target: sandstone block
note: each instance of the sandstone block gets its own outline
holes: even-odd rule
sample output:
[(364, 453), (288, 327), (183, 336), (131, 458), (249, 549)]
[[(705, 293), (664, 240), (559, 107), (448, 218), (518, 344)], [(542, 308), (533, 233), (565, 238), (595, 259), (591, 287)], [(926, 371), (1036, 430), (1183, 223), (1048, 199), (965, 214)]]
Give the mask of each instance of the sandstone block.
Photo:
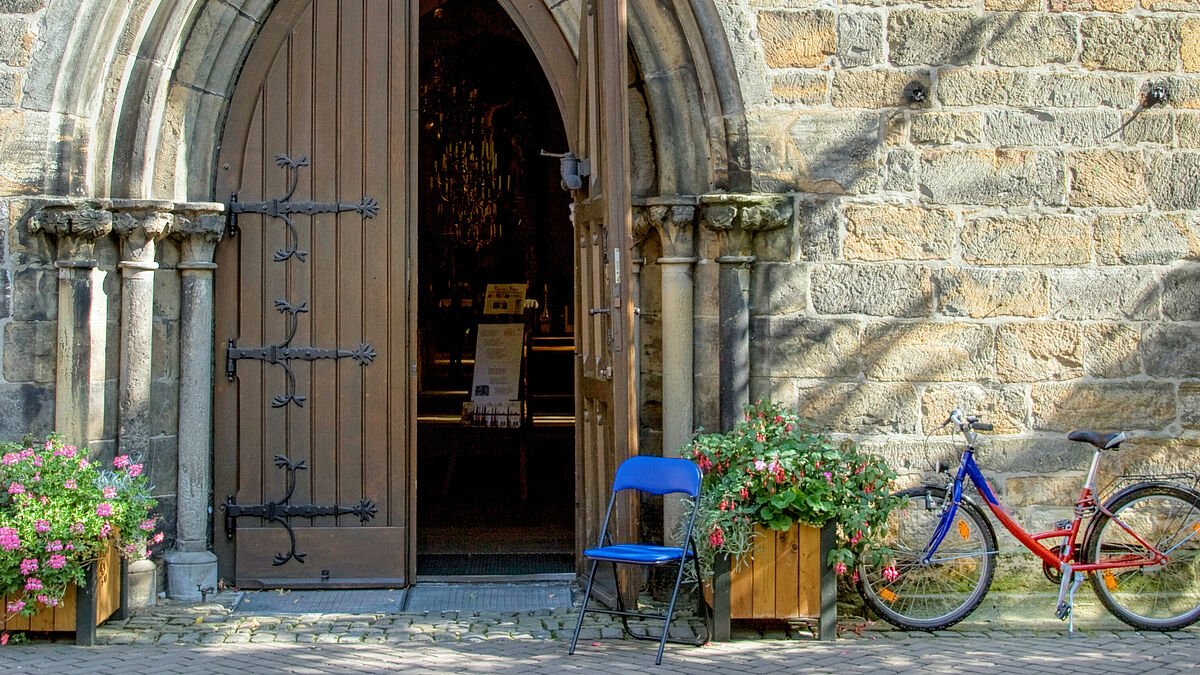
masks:
[[(1177, 144), (1176, 139), (1176, 124), (1172, 111), (1160, 110), (1148, 110), (1139, 114), (1125, 113), (1121, 137), (1128, 146), (1140, 143), (1150, 143), (1170, 146), (1189, 147), (1198, 147), (1193, 145), (1188, 145), (1181, 139)], [(1196, 140), (1200, 142), (1200, 135), (1196, 135)]]
[(779, 101), (807, 106), (816, 106), (824, 104), (827, 100), (829, 88), (829, 78), (825, 73), (791, 72), (772, 77), (772, 93)]
[[(0, 267), (0, 320), (11, 318), (12, 312), (11, 285), (9, 279), (8, 271)], [(0, 247), (4, 243), (0, 241)]]
[(14, 383), (30, 382), (35, 383), (55, 383), (56, 367), (57, 323), (53, 321), (13, 321), (4, 326), (3, 376), (6, 381)]
[(1072, 206), (1098, 206), (1129, 207), (1147, 203), (1148, 194), (1145, 182), (1146, 166), (1141, 151), (1129, 151), (1090, 150), (1070, 153), (1067, 162), (1070, 184), (1068, 199)]
[(1147, 374), (1152, 377), (1171, 378), (1200, 378), (1200, 351), (1197, 347), (1200, 336), (1200, 328), (1188, 325), (1165, 323), (1158, 323), (1145, 328), (1139, 350)]
[(948, 258), (952, 252), (956, 230), (953, 212), (945, 209), (895, 205), (862, 205), (848, 205), (844, 210), (846, 221), (846, 235), (843, 245), (843, 256), (848, 259), (870, 261), (940, 259)]
[(1152, 272), (1137, 268), (1108, 269), (1093, 269), (1057, 270), (1051, 274), (1051, 305), (1056, 311), (1056, 318), (1071, 320), (1154, 320), (1158, 318), (1159, 291), (1157, 281)]
[(854, 377), (861, 371), (858, 361), (859, 339), (859, 322), (846, 320), (832, 321), (800, 316), (783, 317), (760, 317), (753, 319), (751, 333), (751, 375), (758, 377), (825, 378), (840, 377)]
[[(974, 7), (976, 3), (971, 0), (928, 0), (922, 4), (926, 7), (939, 9), (952, 8), (967, 8)], [(848, 4), (866, 5), (875, 6), (885, 6), (906, 5), (913, 4), (907, 0), (852, 0)]]
[(1200, 429), (1200, 382), (1185, 382), (1179, 384), (1179, 405), (1180, 421), (1183, 428), (1192, 430)]
[(865, 382), (849, 382), (823, 385), (797, 387), (797, 408), (801, 416), (813, 420), (821, 427), (840, 433), (914, 433), (918, 427), (918, 403), (915, 390), (909, 384)]
[(1086, 219), (1072, 215), (1054, 215), (1050, 216), (1025, 216), (980, 218), (966, 223), (962, 235), (963, 259), (979, 264), (1006, 265), (1010, 264), (1029, 265), (1074, 265), (1086, 263), (1091, 260), (1091, 229)]
[(53, 385), (23, 384), (0, 383), (0, 410), (8, 411), (8, 414), (0, 415), (0, 438), (11, 439), (19, 439), (28, 432), (36, 436), (43, 436), (54, 429), (54, 409), (55, 401)]
[(753, 268), (750, 297), (751, 313), (769, 315), (794, 313), (806, 309), (808, 292), (808, 273), (807, 266), (803, 264), (770, 262), (757, 264)]
[[(927, 91), (931, 90), (928, 71), (910, 72), (883, 69), (858, 69), (854, 70), (839, 70), (834, 73), (831, 94), (832, 105), (839, 108), (869, 108), (873, 109), (900, 106), (913, 106), (905, 97), (905, 90), (916, 82)], [(928, 107), (931, 103), (927, 100), (921, 106)]]
[(1090, 376), (1097, 378), (1121, 378), (1137, 376), (1141, 371), (1141, 361), (1139, 353), (1141, 331), (1137, 324), (1132, 324), (1099, 322), (1082, 324), (1084, 372)]
[(1002, 69), (963, 68), (953, 68), (940, 71), (937, 92), (941, 104), (951, 106), (1002, 105), (1024, 106), (1030, 104), (1032, 89), (1035, 81), (1033, 75), (1027, 72)]
[(1001, 149), (931, 149), (922, 152), (920, 167), (920, 188), (923, 199), (938, 204), (961, 204), (1011, 206), (1034, 204), (1061, 205), (1065, 203), (1065, 173), (1062, 156), (1056, 153)]
[(177, 379), (179, 375), (179, 356), (180, 352), (179, 337), (179, 322), (172, 321), (154, 320), (152, 334), (152, 377), (159, 378), (172, 378)]
[(837, 41), (836, 18), (834, 12), (827, 10), (806, 11), (763, 11), (758, 13), (758, 28), (767, 66), (773, 68), (809, 68), (818, 66), (836, 52)]
[(886, 172), (884, 189), (891, 191), (910, 192), (915, 190), (917, 186), (917, 169), (919, 156), (917, 152), (908, 148), (892, 148), (887, 151), (886, 162)]
[(1018, 506), (1048, 505), (1059, 506), (1074, 503), (1078, 496), (1087, 476), (1085, 472), (1051, 475), (1012, 476), (1005, 479), (1005, 505)]
[(719, 334), (719, 320), (715, 317), (702, 317), (695, 320), (696, 327), (694, 331), (694, 369), (697, 374), (711, 375), (715, 376), (719, 374), (720, 347), (719, 342), (716, 338)]
[[(0, 109), (0, 197), (37, 194), (44, 182), (49, 166), (46, 160), (46, 149), (52, 142), (52, 119), (49, 113), (26, 110)], [(5, 35), (0, 27), (0, 45), (4, 44)], [(0, 46), (0, 53), (5, 48)]]
[(989, 142), (1006, 146), (1061, 146), (1098, 146), (1120, 128), (1121, 116), (1116, 110), (1085, 111), (1062, 110), (1026, 112), (1011, 110), (988, 111), (984, 116), (985, 133)]
[(1200, 209), (1200, 152), (1173, 152), (1171, 153), (1154, 153), (1146, 179), (1154, 205), (1165, 210)]
[(1045, 315), (1049, 310), (1049, 287), (1047, 278), (1042, 272), (1030, 270), (1019, 270), (971, 268), (944, 268), (936, 271), (933, 278), (939, 312), (949, 316), (966, 316), (974, 318), (986, 318), (998, 316), (1013, 316), (1036, 317)]
[[(1193, 149), (1200, 148), (1200, 113), (1193, 111), (1173, 111), (1169, 116), (1171, 133), (1163, 134), (1168, 140), (1156, 140), (1151, 142), (1159, 142), (1170, 145), (1173, 141), (1178, 147)], [(1161, 114), (1166, 114), (1165, 111), (1157, 111)]]
[(1169, 383), (1134, 381), (1130, 382), (1079, 382), (1039, 383), (1032, 385), (1033, 425), (1034, 429), (1064, 432), (1076, 429), (1136, 429), (1157, 430), (1165, 428), (1175, 420), (1176, 412), (1174, 385)]
[(1183, 110), (1194, 110), (1200, 108), (1200, 78), (1190, 75), (1170, 75), (1160, 78), (1155, 78), (1146, 88), (1148, 89), (1150, 84), (1162, 84), (1170, 94), (1170, 107), (1178, 111)]
[(1102, 213), (1096, 217), (1094, 224), (1097, 256), (1101, 263), (1111, 265), (1125, 264), (1130, 265), (1165, 264), (1182, 259), (1195, 259), (1200, 256), (1200, 224), (1195, 217), (1179, 214), (1143, 213), (1115, 214)]
[(697, 375), (695, 379), (694, 406), (694, 421), (697, 428), (715, 430), (720, 429), (720, 399), (719, 395), (720, 387), (719, 377), (715, 375)]
[(837, 57), (843, 67), (855, 67), (881, 63), (883, 50), (884, 26), (882, 15), (871, 10), (863, 12), (843, 12), (838, 15), (837, 28)]
[(160, 436), (149, 439), (149, 457), (145, 460), (148, 479), (153, 485), (168, 486), (168, 492), (173, 494), (177, 485), (178, 471), (178, 458), (177, 441), (175, 436)]
[(955, 466), (961, 454), (961, 450), (948, 438), (938, 436), (925, 441), (906, 441), (901, 437), (865, 436), (859, 444), (860, 450), (882, 457), (888, 465), (900, 475), (895, 486), (897, 490), (924, 484), (923, 475), (930, 472), (937, 461), (941, 461), (950, 466)]
[(1200, 10), (1200, 4), (1193, 0), (1144, 0), (1141, 4), (1145, 10), (1157, 12), (1166, 11), (1195, 12)]
[(22, 67), (28, 65), (35, 37), (31, 31), (28, 20), (24, 16), (13, 15), (9, 16), (0, 16), (0, 64), (16, 67)]
[(56, 270), (41, 268), (25, 268), (14, 271), (12, 283), (13, 296), (12, 301), (12, 317), (18, 321), (53, 321), (57, 319), (57, 302), (58, 298)]
[[(1195, 72), (1200, 71), (1200, 19), (1194, 18), (1188, 18), (1181, 23), (1180, 32), (1181, 46), (1180, 57), (1184, 72)], [(1193, 1), (1186, 0), (1182, 3), (1172, 3), (1167, 0), (1161, 4), (1192, 4), (1191, 11), (1196, 11), (1200, 6)]]
[(1009, 386), (1001, 387), (984, 387), (974, 384), (939, 384), (926, 386), (921, 396), (921, 409), (922, 433), (929, 434), (936, 432), (952, 410), (957, 407), (980, 416), (983, 421), (994, 425), (994, 434), (1009, 434), (1020, 433), (1026, 429), (1027, 406), (1023, 389)]
[(888, 36), (891, 63), (901, 66), (916, 65), (968, 65), (979, 63), (982, 49), (988, 38), (988, 22), (971, 11), (931, 11), (924, 9), (895, 10), (889, 15)]
[(1079, 327), (1075, 324), (1064, 322), (1005, 323), (996, 328), (996, 345), (997, 373), (1000, 380), (1006, 382), (1029, 382), (1073, 379), (1083, 376), (1082, 340)]
[(1138, 96), (1138, 80), (1136, 76), (1102, 72), (1049, 72), (1039, 74), (1034, 78), (1029, 99), (1031, 105), (1058, 108), (1081, 108), (1104, 107), (1127, 109), (1136, 104)]
[(989, 32), (991, 37), (984, 49), (984, 55), (990, 63), (1003, 66), (1039, 66), (1049, 63), (1068, 63), (1075, 59), (1077, 49), (1078, 19), (1074, 16), (1016, 13), (1004, 13), (993, 16)]
[(153, 317), (174, 320), (180, 318), (181, 288), (181, 280), (180, 275), (175, 269), (160, 269), (154, 273), (153, 308)]
[(790, 183), (803, 190), (812, 192), (857, 193), (873, 192), (878, 188), (881, 172), (879, 138), (880, 116), (876, 113), (822, 112), (797, 114), (786, 129), (786, 138), (789, 142), (785, 157), (781, 158), (780, 169), (791, 173)]
[(1098, 484), (1103, 485), (1110, 480), (1124, 474), (1189, 473), (1195, 472), (1195, 459), (1200, 453), (1200, 438), (1172, 436), (1167, 438), (1135, 435), (1130, 440), (1123, 443), (1119, 452), (1105, 454), (1100, 464), (1100, 471), (1098, 475)]
[(21, 96), (21, 88), (23, 80), (22, 74), (18, 72), (0, 72), (0, 106), (10, 106), (15, 107), (20, 104)]
[(990, 326), (976, 324), (907, 321), (869, 323), (864, 333), (862, 350), (863, 368), (868, 379), (882, 381), (938, 382), (977, 381), (994, 377), (994, 349), (993, 332)]
[(925, 266), (884, 264), (821, 264), (813, 266), (811, 284), (814, 310), (822, 314), (865, 314), (879, 316), (919, 317), (931, 313), (932, 291), (929, 269)]
[(1039, 0), (985, 0), (984, 9), (990, 12), (1023, 11), (1033, 12), (1040, 10), (1043, 3)]
[(1178, 20), (1172, 18), (1152, 17), (1086, 17), (1081, 24), (1082, 51), (1079, 59), (1085, 68), (1099, 70), (1115, 70), (1129, 72), (1173, 71), (1179, 68), (1180, 34)]
[(1050, 0), (1050, 12), (1086, 12), (1097, 11), (1102, 12), (1125, 13), (1132, 9), (1134, 5), (1134, 0)]
[(838, 210), (833, 200), (818, 198), (796, 201), (797, 220), (801, 242), (801, 249), (804, 259), (810, 261), (829, 260), (839, 256), (839, 237)]
[(911, 123), (910, 136), (913, 143), (947, 145), (954, 143), (979, 143), (982, 139), (982, 114), (977, 111), (963, 113), (929, 112), (914, 116)]
[(1176, 321), (1200, 321), (1200, 266), (1190, 265), (1185, 267), (1177, 267), (1163, 273), (1162, 282), (1162, 306), (1164, 317)]
[(752, 377), (750, 379), (750, 400), (755, 401), (760, 399), (787, 402), (796, 401), (796, 395), (795, 380), (790, 378), (774, 377)]
[(48, 0), (0, 0), (0, 13), (5, 14), (27, 14), (35, 12), (47, 6)]

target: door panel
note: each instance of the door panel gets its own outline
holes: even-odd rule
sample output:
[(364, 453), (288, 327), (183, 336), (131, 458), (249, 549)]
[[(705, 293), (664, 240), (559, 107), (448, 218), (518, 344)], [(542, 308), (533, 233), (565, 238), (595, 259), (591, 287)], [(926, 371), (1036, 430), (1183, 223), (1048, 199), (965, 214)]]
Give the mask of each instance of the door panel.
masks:
[[(630, 299), (632, 231), (628, 168), (627, 92), (627, 46), (624, 0), (597, 0), (583, 3), (580, 25), (580, 125), (575, 138), (575, 152), (591, 166), (582, 188), (575, 193), (574, 220), (576, 241), (577, 327), (577, 466), (583, 468), (576, 488), (582, 506), (576, 530), (580, 549), (597, 544), (617, 464), (637, 453), (634, 375), (634, 350), (629, 343), (633, 324), (633, 310)], [(620, 515), (609, 524), (615, 541), (635, 540), (637, 516), (635, 500), (627, 497), (617, 506)], [(622, 576), (622, 588), (630, 602), (637, 596), (633, 576)], [(612, 597), (612, 591), (601, 585), (600, 594)]]
[[(238, 516), (231, 538), (225, 538), (226, 520), (218, 509), (214, 522), (222, 576), (243, 587), (354, 587), (403, 585), (412, 579), (409, 565), (412, 381), (408, 374), (410, 276), (413, 149), (412, 99), (415, 8), (410, 0), (283, 0), (276, 9), (252, 51), (232, 105), (221, 153), (218, 199), (235, 194), (243, 209), (261, 200), (265, 212), (302, 201), (313, 204), (290, 215), (300, 253), (288, 256), (292, 235), (282, 218), (243, 212), (237, 219), (238, 232), (217, 247), (217, 366), (227, 364), (227, 340), (234, 340), (237, 348), (286, 347), (293, 351), (237, 358), (231, 382), (219, 376), (215, 392), (215, 508), (276, 504), (276, 511)], [(344, 507), (280, 515), (281, 506)], [(294, 168), (278, 164), (277, 154), (307, 161)], [(347, 512), (365, 499), (373, 502), (374, 512)], [(301, 356), (300, 349), (309, 348), (329, 351)], [(274, 456), (284, 455), (292, 466), (279, 466)], [(367, 196), (377, 201), (377, 212), (365, 205)]]

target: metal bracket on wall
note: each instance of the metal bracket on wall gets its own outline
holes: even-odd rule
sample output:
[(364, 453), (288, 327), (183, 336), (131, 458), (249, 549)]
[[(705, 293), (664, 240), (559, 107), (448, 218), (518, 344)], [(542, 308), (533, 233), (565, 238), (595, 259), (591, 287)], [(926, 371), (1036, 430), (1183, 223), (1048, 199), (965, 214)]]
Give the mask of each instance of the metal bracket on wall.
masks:
[(289, 343), (297, 331), (299, 314), (308, 312), (307, 302), (302, 302), (294, 307), (284, 299), (275, 299), (276, 310), (290, 315), (291, 324), (285, 339), (279, 343), (265, 347), (245, 348), (237, 347), (235, 339), (228, 339), (226, 354), (226, 377), (232, 382), (236, 374), (236, 362), (241, 359), (259, 360), (283, 366), (287, 377), (285, 393), (275, 395), (272, 400), (272, 407), (277, 408), (293, 403), (302, 408), (306, 397), (296, 392), (295, 376), (288, 361), (293, 360), (307, 360), (351, 358), (364, 367), (371, 364), (377, 355), (370, 343), (362, 343), (354, 350), (333, 348), (323, 349), (308, 347), (290, 347)]
[(328, 505), (293, 505), (287, 503), (294, 492), (296, 481), (296, 473), (307, 468), (304, 460), (294, 462), (282, 455), (275, 455), (274, 460), (277, 467), (285, 469), (287, 473), (287, 492), (281, 500), (257, 505), (239, 505), (234, 502), (232, 495), (228, 495), (222, 507), (225, 513), (225, 530), (227, 538), (232, 539), (236, 532), (236, 519), (245, 516), (257, 517), (267, 521), (275, 521), (284, 526), (289, 534), (291, 548), (288, 553), (275, 553), (273, 565), (280, 566), (292, 559), (303, 564), (306, 553), (296, 551), (295, 531), (284, 518), (293, 517), (313, 518), (321, 516), (356, 515), (362, 524), (374, 518), (377, 510), (373, 501), (363, 497), (356, 506)]
[(299, 249), (298, 233), (290, 217), (291, 214), (315, 215), (321, 213), (335, 213), (353, 210), (366, 219), (374, 217), (379, 211), (378, 201), (366, 196), (357, 204), (338, 202), (294, 202), (290, 200), (297, 187), (299, 167), (310, 166), (306, 155), (294, 160), (283, 154), (278, 154), (275, 163), (290, 172), (289, 187), (285, 195), (268, 201), (248, 202), (239, 202), (236, 193), (231, 196), (227, 211), (227, 235), (232, 238), (239, 233), (238, 215), (242, 213), (255, 213), (282, 220), (288, 231), (290, 244), (285, 248), (277, 249), (274, 254), (274, 261), (283, 261), (293, 257), (303, 262), (309, 251)]

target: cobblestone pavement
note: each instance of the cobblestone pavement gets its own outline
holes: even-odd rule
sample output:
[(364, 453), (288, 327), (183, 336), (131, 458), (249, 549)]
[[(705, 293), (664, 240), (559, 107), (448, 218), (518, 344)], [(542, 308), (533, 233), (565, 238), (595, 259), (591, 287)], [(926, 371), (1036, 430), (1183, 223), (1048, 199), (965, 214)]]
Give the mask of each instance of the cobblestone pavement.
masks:
[[(111, 621), (98, 630), (99, 647), (83, 648), (37, 635), (32, 643), (0, 648), (2, 672), (156, 673), (473, 672), (506, 673), (581, 671), (621, 672), (652, 667), (656, 644), (623, 638), (617, 619), (605, 616), (588, 616), (576, 656), (565, 654), (577, 614), (571, 609), (518, 612), (461, 612), (240, 616), (229, 611), (238, 596), (227, 592), (202, 605), (165, 603), (123, 621)], [(819, 673), (924, 671), (929, 672), (1115, 673), (1192, 671), (1200, 661), (1200, 632), (1195, 628), (1167, 634), (1139, 633), (1096, 618), (1083, 621), (1078, 632), (1070, 636), (1059, 622), (1020, 623), (1011, 615), (961, 623), (957, 629), (927, 634), (891, 630), (882, 624), (844, 622), (841, 640), (816, 642), (802, 625), (766, 624), (736, 629), (733, 642), (712, 644), (699, 648), (669, 645), (660, 672), (815, 672)], [(689, 637), (704, 624), (696, 619), (673, 627), (675, 637)]]

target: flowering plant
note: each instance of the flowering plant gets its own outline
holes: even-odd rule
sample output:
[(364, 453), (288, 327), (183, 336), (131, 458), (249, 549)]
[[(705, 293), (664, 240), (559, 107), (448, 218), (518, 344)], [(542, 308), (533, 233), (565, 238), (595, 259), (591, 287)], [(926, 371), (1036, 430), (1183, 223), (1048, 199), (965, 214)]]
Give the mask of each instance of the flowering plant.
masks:
[(897, 477), (880, 456), (864, 453), (849, 439), (838, 444), (803, 423), (795, 413), (777, 402), (746, 405), (744, 418), (728, 433), (700, 435), (681, 451), (682, 456), (697, 461), (703, 474), (696, 528), (701, 565), (711, 571), (713, 557), (717, 552), (744, 559), (754, 548), (754, 525), (787, 531), (795, 521), (818, 528), (830, 521), (837, 523), (838, 539), (827, 561), (840, 575), (853, 567), (858, 555), (888, 556), (891, 552), (875, 543), (883, 533), (887, 515), (901, 500), (890, 494), (889, 485)]
[(102, 470), (97, 463), (87, 459), (87, 452), (65, 444), (60, 436), (52, 435), (43, 443), (0, 444), (0, 595), (9, 595), (9, 602), (1, 609), (5, 615), (36, 613), (37, 605), (58, 606), (70, 582), (82, 586), (86, 581), (86, 566), (100, 557), (115, 542), (122, 555), (136, 560), (146, 556), (145, 545), (162, 542), (162, 533), (153, 533), (155, 522), (147, 513), (155, 505), (142, 466), (123, 454), (113, 460), (113, 470)]

